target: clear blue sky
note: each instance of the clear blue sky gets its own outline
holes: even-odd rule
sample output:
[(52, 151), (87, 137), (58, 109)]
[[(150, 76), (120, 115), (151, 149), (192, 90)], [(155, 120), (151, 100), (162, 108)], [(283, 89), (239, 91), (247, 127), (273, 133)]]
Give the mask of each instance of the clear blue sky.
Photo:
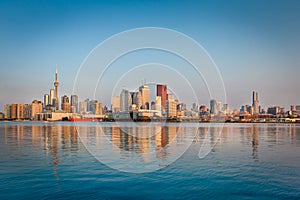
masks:
[[(300, 67), (300, 1), (253, 0), (225, 1), (126, 1), (78, 1), (74, 0), (66, 1), (31, 1), (27, 0), (19, 1), (10, 0), (6, 1), (0, 0), (0, 65), (1, 69), (0, 78), (0, 112), (6, 103), (29, 103), (34, 99), (43, 100), (43, 93), (48, 93), (53, 86), (55, 65), (59, 64), (60, 82), (60, 96), (71, 93), (76, 73), (80, 65), (92, 49), (101, 42), (112, 35), (128, 29), (143, 27), (164, 27), (179, 31), (193, 38), (205, 48), (214, 60), (219, 68), (225, 83), (228, 103), (234, 108), (238, 108), (242, 104), (251, 103), (251, 90), (258, 90), (260, 100), (263, 106), (274, 105), (288, 106), (300, 103), (299, 79)], [(107, 104), (106, 94), (101, 94), (99, 100)], [(208, 105), (207, 99), (198, 103)]]

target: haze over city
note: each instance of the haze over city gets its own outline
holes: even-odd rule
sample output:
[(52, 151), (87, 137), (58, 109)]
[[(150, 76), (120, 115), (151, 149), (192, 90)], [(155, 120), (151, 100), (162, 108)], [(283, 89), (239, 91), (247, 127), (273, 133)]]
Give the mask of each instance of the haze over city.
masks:
[[(60, 75), (60, 95), (71, 95), (76, 74), (81, 64), (92, 49), (109, 37), (120, 32), (139, 27), (162, 27), (179, 31), (196, 40), (210, 55), (218, 67), (224, 81), (228, 102), (232, 108), (238, 108), (243, 104), (251, 103), (251, 90), (259, 91), (261, 106), (279, 105), (287, 108), (291, 105), (300, 104), (300, 95), (297, 83), (299, 72), (300, 38), (299, 12), (300, 5), (299, 1), (274, 1), (270, 4), (266, 1), (231, 1), (231, 3), (220, 1), (207, 2), (197, 1), (174, 2), (170, 1), (133, 1), (129, 4), (121, 1), (84, 2), (78, 1), (1, 1), (0, 6), (1, 15), (0, 24), (2, 28), (0, 42), (1, 87), (0, 112), (6, 103), (29, 103), (35, 99), (42, 100), (43, 94), (48, 92), (49, 88), (53, 83), (55, 67), (58, 63)], [(129, 64), (141, 63), (165, 59), (178, 68), (183, 67), (180, 62), (176, 63), (172, 61), (173, 57), (163, 54), (165, 58), (161, 58), (161, 52), (141, 52), (129, 58), (124, 58)], [(112, 94), (105, 92), (96, 98), (109, 106)], [(202, 94), (197, 94), (201, 104), (209, 105), (209, 98)], [(183, 101), (190, 106), (189, 97), (182, 91)], [(141, 74), (136, 82), (140, 83), (148, 77)], [(180, 88), (180, 81), (176, 87)]]

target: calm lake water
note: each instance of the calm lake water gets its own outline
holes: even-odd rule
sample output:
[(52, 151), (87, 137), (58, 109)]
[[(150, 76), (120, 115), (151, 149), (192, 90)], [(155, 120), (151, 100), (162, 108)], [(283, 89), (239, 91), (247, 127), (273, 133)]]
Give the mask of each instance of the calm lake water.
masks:
[(136, 126), (129, 123), (86, 123), (76, 124), (68, 122), (49, 123), (37, 122), (0, 122), (0, 199), (300, 199), (300, 124), (225, 124), (223, 128), (216, 124), (176, 123), (168, 123), (163, 126), (155, 124), (140, 124)]

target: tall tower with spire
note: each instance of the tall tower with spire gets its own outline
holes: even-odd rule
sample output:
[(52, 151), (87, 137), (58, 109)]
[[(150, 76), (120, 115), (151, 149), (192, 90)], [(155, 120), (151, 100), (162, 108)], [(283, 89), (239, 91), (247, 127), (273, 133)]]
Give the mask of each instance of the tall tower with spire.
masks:
[(58, 89), (59, 84), (58, 79), (58, 66), (56, 65), (55, 80), (54, 84), (55, 88), (55, 104), (56, 110), (59, 110), (59, 104)]

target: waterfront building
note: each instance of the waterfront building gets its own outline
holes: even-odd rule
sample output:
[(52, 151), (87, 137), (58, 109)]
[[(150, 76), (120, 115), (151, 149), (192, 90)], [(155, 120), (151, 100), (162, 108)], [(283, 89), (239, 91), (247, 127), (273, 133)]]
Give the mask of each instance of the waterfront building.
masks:
[(139, 87), (139, 91), (141, 92), (142, 100), (142, 105), (143, 109), (150, 109), (150, 90), (148, 86), (147, 85), (143, 85)]
[(6, 104), (4, 107), (4, 118), (6, 119), (10, 119), (11, 117), (11, 104)]
[(280, 109), (280, 114), (285, 114), (285, 109), (286, 108), (282, 107)]
[(123, 111), (129, 111), (130, 105), (131, 107), (131, 102), (132, 102), (130, 94), (128, 90), (124, 89), (122, 89), (120, 96), (120, 109), (121, 113)]
[(17, 119), (17, 110), (18, 112), (17, 108), (17, 104), (11, 104), (11, 119)]
[(24, 119), (24, 109), (25, 105), (23, 104), (17, 104), (17, 119)]
[(61, 106), (62, 108), (64, 103), (69, 103), (69, 97), (66, 95), (65, 95), (61, 97)]
[(66, 102), (62, 103), (61, 107), (63, 111), (67, 113), (71, 113), (71, 104), (69, 102)]
[(97, 115), (102, 115), (103, 113), (102, 103), (98, 102), (97, 104), (96, 102), (95, 113)]
[(168, 93), (167, 96), (167, 100), (172, 100), (173, 99), (173, 95), (170, 93)]
[(54, 89), (50, 89), (50, 102), (49, 103), (53, 106), (55, 106), (55, 93)]
[(142, 103), (143, 99), (142, 101), (142, 96), (140, 91), (136, 91), (138, 92), (130, 92), (131, 97), (132, 101), (133, 102), (131, 103), (136, 105), (136, 107), (140, 109), (141, 108), (143, 104)]
[(293, 111), (291, 112), (296, 111), (295, 106), (290, 106), (290, 111)]
[(62, 96), (61, 100), (62, 104), (61, 105), (61, 109), (65, 112), (70, 113), (71, 111), (71, 105), (69, 99), (70, 98), (66, 95), (65, 95), (63, 96)]
[(24, 104), (24, 119), (31, 119), (32, 115), (31, 114), (32, 107), (31, 109), (31, 104)]
[(168, 99), (167, 102), (167, 117), (169, 118), (173, 118), (177, 116), (177, 105), (176, 100), (170, 99)]
[(160, 96), (161, 98), (161, 105), (162, 109), (166, 109), (167, 93), (167, 85), (163, 85), (159, 84), (157, 86), (157, 92), (156, 96)]
[(89, 107), (88, 111), (92, 113), (92, 114), (101, 115), (102, 115), (102, 103), (101, 103), (96, 100), (92, 100), (90, 101), (89, 102)]
[(78, 96), (74, 94), (72, 95), (71, 96), (71, 112), (74, 113), (78, 113), (79, 111), (79, 109)]
[(247, 112), (252, 115), (256, 113), (254, 111), (254, 106), (246, 105)]
[(112, 111), (113, 112), (120, 112), (120, 97), (118, 96), (114, 97), (112, 99), (112, 109), (111, 107)]
[(217, 101), (215, 99), (211, 99), (213, 100), (210, 100), (210, 114), (213, 114), (214, 115), (218, 113), (217, 106)]
[(269, 114), (276, 115), (280, 113), (280, 107), (278, 106), (270, 106), (269, 108), (268, 106), (267, 113)]
[(258, 93), (255, 91), (253, 91), (252, 98), (253, 113), (254, 114), (258, 114), (259, 112), (259, 106)]
[(153, 100), (151, 103), (151, 110), (156, 110), (156, 104)]
[(43, 105), (41, 101), (35, 100), (34, 100), (31, 105), (31, 119), (35, 119), (35, 115), (38, 113), (41, 113), (43, 108)]
[(84, 114), (87, 113), (88, 109), (88, 102), (86, 101), (82, 101), (84, 102), (79, 102), (79, 110), (80, 114)]
[(199, 111), (199, 104), (197, 103), (193, 103), (192, 106), (192, 110), (196, 112)]
[(240, 113), (244, 113), (243, 114), (247, 112), (246, 106), (244, 105), (242, 105), (240, 109)]
[(230, 113), (230, 109), (229, 104), (224, 104), (223, 107), (223, 109), (222, 109), (225, 114), (229, 114)]
[(155, 109), (161, 111), (162, 109), (162, 97), (160, 96), (156, 96), (155, 107)]
[(50, 98), (49, 94), (44, 94), (44, 108), (49, 105), (50, 101)]
[(215, 110), (217, 110), (217, 114), (222, 111), (222, 102), (218, 101), (217, 102), (217, 106), (216, 104), (217, 109)]

